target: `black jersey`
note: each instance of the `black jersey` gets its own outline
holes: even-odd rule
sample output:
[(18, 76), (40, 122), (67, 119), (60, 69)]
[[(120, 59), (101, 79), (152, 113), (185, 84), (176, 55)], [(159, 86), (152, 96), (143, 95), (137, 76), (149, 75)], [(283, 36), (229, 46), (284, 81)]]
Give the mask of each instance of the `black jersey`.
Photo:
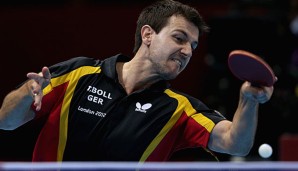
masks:
[(46, 121), (40, 133), (36, 143), (33, 155), (33, 161), (164, 161), (169, 159), (173, 152), (185, 148), (201, 147), (206, 148), (211, 131), (217, 122), (226, 119), (217, 112), (210, 109), (199, 100), (170, 88), (169, 84), (165, 81), (161, 81), (148, 88), (138, 91), (128, 95), (119, 83), (117, 78), (116, 67), (116, 62), (126, 62), (130, 59), (122, 55), (117, 55), (104, 60), (100, 60), (84, 57), (73, 58), (64, 62), (59, 63), (50, 67), (50, 71), (52, 75), (51, 82), (43, 91), (44, 95), (42, 102), (42, 109), (36, 115), (36, 119), (46, 117)]

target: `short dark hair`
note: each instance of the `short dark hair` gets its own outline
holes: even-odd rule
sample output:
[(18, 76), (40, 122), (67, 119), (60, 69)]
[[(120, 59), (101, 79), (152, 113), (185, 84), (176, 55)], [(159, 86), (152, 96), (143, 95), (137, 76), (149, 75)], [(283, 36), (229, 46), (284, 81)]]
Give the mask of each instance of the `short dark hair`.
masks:
[(135, 45), (132, 53), (136, 53), (140, 47), (142, 42), (141, 33), (141, 28), (145, 25), (149, 25), (153, 28), (156, 33), (159, 33), (163, 27), (165, 27), (167, 23), (169, 18), (174, 15), (180, 15), (184, 17), (190, 22), (194, 24), (194, 25), (198, 27), (200, 34), (200, 35), (205, 32), (208, 32), (209, 28), (204, 21), (198, 11), (194, 8), (180, 2), (172, 0), (161, 0), (157, 1), (151, 5), (143, 9), (139, 16), (137, 21), (137, 25), (135, 35)]

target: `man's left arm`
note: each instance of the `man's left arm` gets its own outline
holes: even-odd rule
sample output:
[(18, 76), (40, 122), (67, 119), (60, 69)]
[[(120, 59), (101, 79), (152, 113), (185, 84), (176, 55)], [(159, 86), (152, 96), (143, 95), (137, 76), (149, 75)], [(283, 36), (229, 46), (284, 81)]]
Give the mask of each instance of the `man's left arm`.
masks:
[(249, 153), (253, 145), (257, 127), (258, 116), (258, 112), (259, 104), (262, 104), (266, 102), (271, 98), (273, 91), (273, 87), (256, 87), (252, 86), (249, 82), (244, 82), (240, 90), (240, 94), (238, 106), (235, 113), (232, 121), (224, 120), (216, 124), (212, 131), (208, 144), (208, 148), (212, 150), (217, 152), (240, 156), (244, 156)]

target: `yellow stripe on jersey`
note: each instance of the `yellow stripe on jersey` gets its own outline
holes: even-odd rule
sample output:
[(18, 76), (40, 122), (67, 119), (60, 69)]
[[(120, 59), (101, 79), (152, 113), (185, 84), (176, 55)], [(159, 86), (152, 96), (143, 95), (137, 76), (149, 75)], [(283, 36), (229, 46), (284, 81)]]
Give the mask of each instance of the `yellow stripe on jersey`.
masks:
[(213, 121), (206, 117), (201, 113), (197, 113), (197, 112), (192, 106), (188, 99), (184, 96), (176, 93), (168, 89), (164, 91), (167, 95), (173, 98), (177, 99), (178, 103), (177, 107), (175, 111), (172, 116), (163, 128), (159, 133), (153, 140), (149, 145), (143, 154), (140, 160), (140, 162), (144, 162), (154, 150), (166, 135), (176, 123), (180, 117), (183, 112), (184, 112), (188, 115), (187, 116), (191, 117), (197, 122), (208, 130), (210, 133), (214, 126), (215, 125)]
[[(195, 121), (208, 130), (208, 132), (211, 132), (214, 126), (215, 126), (214, 122), (205, 116), (201, 113), (197, 113), (197, 111), (193, 108), (191, 104), (186, 97), (183, 96), (172, 91), (168, 90), (168, 92), (166, 92), (169, 96), (178, 100), (178, 103), (185, 104), (185, 106), (181, 105), (178, 105), (178, 107), (180, 106), (181, 113), (183, 112), (183, 108), (184, 109), (187, 116), (192, 117)], [(177, 112), (177, 109), (176, 110)]]
[(100, 73), (101, 71), (100, 67), (87, 66), (83, 66), (71, 72), (58, 77), (54, 78), (51, 79), (51, 83), (46, 87), (43, 90), (44, 95), (45, 95), (52, 91), (54, 87), (56, 87), (64, 83), (69, 82), (68, 85), (67, 90), (66, 90), (62, 104), (62, 108), (60, 113), (59, 136), (59, 141), (57, 155), (57, 161), (62, 161), (65, 148), (67, 139), (68, 118), (69, 112), (70, 103), (76, 86), (78, 81), (81, 77), (89, 74)]

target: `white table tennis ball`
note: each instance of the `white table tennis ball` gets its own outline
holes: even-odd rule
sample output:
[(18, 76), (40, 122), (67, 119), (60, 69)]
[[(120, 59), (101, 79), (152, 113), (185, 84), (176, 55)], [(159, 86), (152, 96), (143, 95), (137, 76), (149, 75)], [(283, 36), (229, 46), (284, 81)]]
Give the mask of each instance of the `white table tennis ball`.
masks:
[(271, 146), (270, 145), (265, 143), (266, 144), (262, 144), (259, 148), (258, 151), (260, 156), (263, 158), (269, 158), (272, 154), (273, 150)]

